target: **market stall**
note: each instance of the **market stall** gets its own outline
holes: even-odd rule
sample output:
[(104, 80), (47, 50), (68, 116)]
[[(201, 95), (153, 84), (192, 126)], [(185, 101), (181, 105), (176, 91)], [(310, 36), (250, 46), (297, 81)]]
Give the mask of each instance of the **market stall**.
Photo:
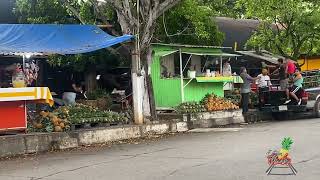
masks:
[[(5, 70), (12, 72), (12, 81), (8, 83), (1, 83), (0, 94), (0, 116), (4, 118), (0, 118), (0, 131), (7, 130), (25, 130), (27, 127), (27, 112), (26, 103), (46, 103), (53, 106), (53, 99), (50, 91), (48, 87), (34, 87), (33, 80), (37, 79), (35, 72), (39, 70), (35, 65), (26, 63), (26, 61), (35, 57), (46, 57), (49, 55), (72, 55), (90, 52), (109, 47), (116, 44), (131, 40), (134, 36), (130, 35), (125, 35), (118, 37), (111, 36), (95, 26), (91, 25), (81, 25), (27, 24), (0, 24), (0, 55), (7, 57), (17, 57), (21, 60), (20, 65), (16, 64)], [(58, 120), (56, 118), (52, 120)]]
[(0, 88), (0, 117), (4, 117), (6, 118), (1, 118), (0, 131), (13, 130), (25, 130), (27, 127), (27, 103), (44, 103), (48, 104), (52, 106), (54, 102), (50, 92), (49, 88), (45, 87), (27, 87), (23, 88)]
[(224, 90), (229, 89), (225, 87), (235, 83), (242, 83), (241, 78), (232, 72), (226, 73), (223, 71), (225, 63), (229, 61), (230, 59), (239, 56), (237, 55), (223, 52), (223, 48), (219, 47), (197, 46), (176, 45), (154, 44), (152, 48), (154, 53), (151, 69), (151, 73), (156, 107), (158, 109), (171, 109), (184, 102), (201, 101), (205, 95), (213, 93), (220, 97), (224, 97)]

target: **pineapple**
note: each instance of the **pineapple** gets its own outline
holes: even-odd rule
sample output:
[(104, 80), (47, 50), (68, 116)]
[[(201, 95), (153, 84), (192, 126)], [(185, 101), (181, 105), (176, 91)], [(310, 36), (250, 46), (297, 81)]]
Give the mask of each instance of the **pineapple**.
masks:
[(290, 149), (292, 144), (293, 144), (293, 140), (289, 137), (285, 138), (284, 138), (281, 144), (282, 144), (282, 148), (280, 150), (280, 154), (278, 155), (278, 159), (281, 159), (279, 160), (283, 159), (288, 156), (289, 152)]

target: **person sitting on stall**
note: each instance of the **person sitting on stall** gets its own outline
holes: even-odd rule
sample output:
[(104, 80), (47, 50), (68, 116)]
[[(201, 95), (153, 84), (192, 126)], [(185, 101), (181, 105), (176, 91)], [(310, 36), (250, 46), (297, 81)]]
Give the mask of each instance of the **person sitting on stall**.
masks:
[(243, 82), (243, 84), (241, 86), (241, 101), (242, 113), (245, 114), (248, 112), (249, 100), (249, 95), (251, 91), (251, 83), (256, 80), (260, 78), (261, 77), (258, 77), (254, 78), (250, 76), (247, 72), (246, 68), (245, 67), (241, 67), (240, 70), (240, 77), (242, 78)]
[(266, 93), (268, 93), (270, 88), (272, 84), (271, 85), (271, 80), (269, 76), (268, 75), (268, 70), (266, 69), (262, 69), (262, 73), (256, 77), (258, 77), (258, 80), (256, 82), (258, 86), (259, 90), (259, 103), (262, 104), (261, 99), (262, 101), (262, 97), (266, 102)]
[[(299, 94), (301, 92), (303, 83), (303, 78), (299, 68), (297, 68), (295, 72), (293, 81), (293, 85), (289, 90), (287, 93), (287, 95), (288, 95), (294, 99), (295, 101), (296, 99), (297, 105), (301, 105), (302, 99), (300, 98), (298, 98), (297, 94)], [(290, 99), (286, 101), (285, 104), (287, 104), (291, 102), (291, 99)]]

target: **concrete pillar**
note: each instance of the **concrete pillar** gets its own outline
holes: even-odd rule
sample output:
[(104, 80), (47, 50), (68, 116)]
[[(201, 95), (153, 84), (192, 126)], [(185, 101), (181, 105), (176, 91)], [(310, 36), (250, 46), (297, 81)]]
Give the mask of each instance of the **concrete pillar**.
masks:
[(143, 76), (138, 76), (138, 74), (136, 73), (132, 73), (132, 79), (133, 97), (133, 104), (134, 116), (134, 120), (135, 124), (143, 124), (143, 94), (144, 88), (142, 88), (144, 83), (144, 81)]

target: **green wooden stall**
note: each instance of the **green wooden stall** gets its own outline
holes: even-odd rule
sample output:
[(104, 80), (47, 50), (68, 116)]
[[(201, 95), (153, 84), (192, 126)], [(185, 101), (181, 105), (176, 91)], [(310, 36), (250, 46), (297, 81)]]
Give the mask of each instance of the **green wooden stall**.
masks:
[[(233, 54), (224, 53), (222, 47), (200, 46), (157, 44), (152, 44), (153, 51), (153, 55), (151, 69), (151, 74), (155, 101), (157, 110), (167, 109), (171, 109), (183, 102), (200, 101), (207, 93), (213, 93), (221, 97), (224, 97), (224, 87), (226, 83), (232, 83), (236, 81), (242, 81), (237, 77), (232, 76), (228, 77), (203, 77), (202, 73), (204, 69), (202, 63), (204, 58), (215, 58), (219, 63), (218, 68), (222, 70), (222, 62), (223, 58), (228, 58), (238, 56)], [(197, 72), (197, 76), (194, 78), (189, 78), (186, 74), (188, 65), (193, 68), (193, 70)]]

